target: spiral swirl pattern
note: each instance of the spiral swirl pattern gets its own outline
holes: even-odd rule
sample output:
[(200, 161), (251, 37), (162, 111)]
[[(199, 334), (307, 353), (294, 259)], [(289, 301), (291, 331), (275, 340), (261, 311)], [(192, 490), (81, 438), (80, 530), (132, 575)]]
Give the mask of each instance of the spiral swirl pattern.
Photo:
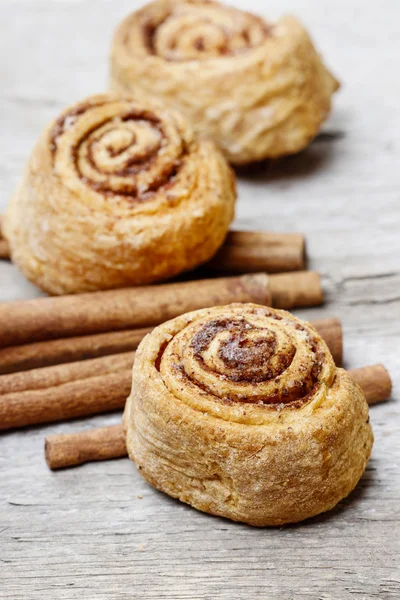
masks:
[[(195, 143), (192, 139), (185, 139), (179, 127), (179, 123), (164, 119), (162, 113), (137, 107), (132, 101), (114, 98), (82, 103), (65, 112), (57, 121), (51, 132), (51, 147), (55, 172), (61, 174), (65, 169), (65, 163), (71, 166), (75, 175), (86, 185), (101, 194), (123, 196), (133, 201), (143, 201), (152, 197), (152, 193), (172, 182), (177, 175), (190, 146), (194, 147)], [(67, 178), (71, 179), (71, 173), (67, 173)]]
[(147, 96), (140, 101), (114, 94), (104, 94), (89, 97), (68, 108), (48, 126), (40, 137), (27, 164), (22, 181), (7, 210), (8, 234), (13, 260), (27, 276), (46, 292), (54, 294), (73, 293), (139, 285), (165, 280), (208, 261), (222, 245), (233, 216), (236, 196), (234, 175), (221, 153), (211, 140), (196, 138), (189, 123), (183, 115)]
[(338, 84), (323, 64), (306, 30), (296, 19), (285, 17), (273, 23), (256, 16), (211, 0), (154, 0), (126, 18), (116, 30), (111, 55), (111, 90), (140, 99), (146, 94), (161, 98), (187, 116), (197, 132), (214, 140), (231, 163), (240, 164), (296, 153), (310, 143), (328, 114), (331, 106), (331, 97)]
[(221, 405), (242, 407), (246, 405), (262, 411), (266, 409), (282, 410), (286, 408), (300, 408), (321, 394), (332, 382), (334, 367), (333, 360), (325, 344), (312, 326), (301, 322), (289, 313), (255, 305), (232, 305), (228, 307), (211, 309), (194, 313), (171, 332), (172, 338), (162, 345), (156, 361), (165, 386), (175, 397), (206, 411), (219, 412)]
[(193, 1), (183, 3), (176, 2), (165, 4), (163, 10), (149, 14), (142, 24), (143, 38), (144, 44), (150, 53), (169, 61), (177, 61), (200, 60), (236, 54), (256, 47), (263, 42), (269, 34), (270, 28), (262, 19), (248, 13), (214, 3)]
[(132, 390), (125, 407), (124, 424), (128, 453), (138, 466), (141, 474), (151, 485), (203, 511), (259, 526), (296, 522), (330, 509), (353, 489), (364, 471), (371, 449), (373, 440), (366, 401), (361, 391), (344, 370), (336, 368), (327, 346), (313, 327), (286, 312), (252, 304), (233, 304), (189, 313), (155, 328), (139, 345), (133, 369)]

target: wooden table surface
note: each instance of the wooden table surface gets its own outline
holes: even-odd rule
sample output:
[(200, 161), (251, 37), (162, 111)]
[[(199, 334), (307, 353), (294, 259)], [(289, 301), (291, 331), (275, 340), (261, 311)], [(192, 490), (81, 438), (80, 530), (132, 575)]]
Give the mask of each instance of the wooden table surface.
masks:
[[(333, 511), (297, 526), (259, 530), (202, 514), (152, 489), (143, 481), (127, 458), (53, 473), (48, 470), (43, 457), (43, 436), (119, 422), (116, 414), (3, 434), (0, 438), (0, 598), (16, 600), (61, 598), (206, 600), (299, 599), (400, 599), (399, 542), (400, 474), (399, 419), (400, 365), (400, 112), (399, 108), (400, 10), (398, 0), (375, 3), (358, 0), (268, 0), (237, 0), (234, 4), (276, 18), (282, 11), (294, 13), (307, 24), (326, 60), (343, 83), (324, 133), (302, 154), (240, 177), (237, 226), (307, 233), (310, 266), (322, 272), (327, 299), (325, 307), (298, 312), (304, 318), (338, 315), (344, 322), (346, 366), (351, 368), (382, 361), (392, 373), (394, 384), (393, 400), (370, 411), (376, 441), (367, 471), (355, 491)], [(45, 124), (67, 104), (107, 88), (107, 55), (113, 28), (126, 13), (140, 5), (134, 0), (2, 0), (0, 7), (0, 103), (1, 209), (5, 208), (34, 141)], [(8, 262), (0, 262), (0, 299), (5, 301), (39, 295)]]

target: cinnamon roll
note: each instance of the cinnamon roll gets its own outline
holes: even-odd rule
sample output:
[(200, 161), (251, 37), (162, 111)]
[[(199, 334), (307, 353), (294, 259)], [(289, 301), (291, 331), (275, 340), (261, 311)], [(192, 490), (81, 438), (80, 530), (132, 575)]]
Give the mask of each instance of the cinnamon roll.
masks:
[(363, 473), (371, 451), (373, 440), (366, 400), (361, 390), (344, 370), (337, 368), (325, 343), (311, 324), (299, 320), (287, 312), (252, 304), (234, 304), (188, 313), (156, 327), (140, 344), (134, 364), (132, 391), (125, 408), (124, 423), (128, 451), (143, 476), (151, 485), (203, 511), (258, 526), (279, 525), (302, 520), (332, 508), (352, 491)]
[(232, 172), (219, 150), (208, 140), (197, 140), (184, 117), (154, 101), (144, 100), (140, 103), (110, 94), (90, 97), (65, 110), (42, 134), (28, 162), (21, 182), (11, 202), (4, 223), (4, 232), (9, 242), (13, 260), (27, 277), (47, 292), (54, 294), (72, 293), (150, 283), (170, 277), (210, 259), (223, 242), (234, 213), (235, 184)]
[(111, 56), (111, 86), (114, 91), (131, 94), (139, 98), (143, 95), (153, 94), (185, 113), (197, 131), (214, 139), (232, 164), (241, 164), (295, 153), (307, 146), (317, 133), (330, 111), (332, 95), (338, 87), (338, 82), (325, 67), (306, 30), (297, 20), (291, 17), (284, 17), (276, 23), (268, 22), (257, 16), (208, 0), (156, 0), (127, 17), (115, 32)]

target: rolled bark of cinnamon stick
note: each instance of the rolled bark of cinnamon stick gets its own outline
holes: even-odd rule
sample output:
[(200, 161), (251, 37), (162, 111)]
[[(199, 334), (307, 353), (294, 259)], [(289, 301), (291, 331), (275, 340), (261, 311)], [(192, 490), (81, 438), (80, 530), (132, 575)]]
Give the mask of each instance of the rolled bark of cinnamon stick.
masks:
[(322, 304), (323, 298), (319, 275), (313, 272), (300, 271), (293, 273), (268, 276), (261, 273), (233, 277), (140, 287), (13, 302), (0, 304), (0, 347), (10, 346), (49, 339), (113, 331), (129, 328), (154, 326), (184, 313), (201, 308), (238, 302), (250, 302), (290, 309), (295, 307)]
[[(56, 469), (79, 465), (85, 462), (114, 459), (127, 455), (125, 444), (125, 438), (122, 424), (116, 426), (93, 429), (75, 434), (59, 434), (46, 437), (45, 442), (45, 459), (50, 469)], [(370, 406), (390, 398), (392, 386), (390, 377), (384, 366), (379, 364), (347, 371), (361, 388)]]
[(230, 273), (247, 273), (264, 271), (268, 273), (280, 273), (290, 271), (304, 270), (306, 264), (305, 241), (304, 236), (300, 234), (284, 234), (247, 231), (230, 231), (223, 245), (211, 261), (207, 263), (205, 267), (219, 272)]
[[(45, 423), (101, 413), (123, 407), (131, 386), (131, 368), (133, 364), (135, 352), (129, 352), (104, 357), (15, 373), (0, 376), (0, 430), (22, 427), (35, 424)], [(333, 319), (325, 319), (316, 324), (320, 333), (333, 348), (341, 347), (342, 333), (340, 323)], [(108, 379), (109, 375), (114, 377)]]
[(7, 394), (0, 397), (0, 431), (29, 425), (59, 421), (116, 410), (124, 406), (126, 399), (130, 392), (131, 384), (131, 369), (128, 370), (100, 375), (81, 380), (73, 380), (57, 386)]
[(300, 271), (292, 273), (282, 273), (269, 276), (269, 289), (271, 296), (272, 304), (275, 308), (290, 309), (297, 307), (317, 306), (323, 303), (323, 293), (319, 274), (311, 271)]
[(72, 362), (83, 361), (89, 359), (117, 354), (135, 350), (145, 335), (153, 329), (151, 328), (129, 330), (60, 339), (8, 347), (0, 349), (0, 375)]
[(8, 259), (9, 257), (9, 246), (7, 241), (3, 239), (0, 239), (0, 259)]
[(349, 370), (348, 372), (356, 383), (360, 386), (364, 394), (369, 405), (377, 404), (390, 398), (392, 390), (392, 383), (391, 378), (386, 368), (381, 364), (377, 364), (371, 366)]
[(0, 259), (7, 259), (9, 258), (10, 252), (8, 243), (5, 239), (2, 232), (2, 224), (3, 218), (0, 214)]
[(78, 465), (86, 462), (112, 459), (122, 457), (127, 455), (124, 431), (122, 425), (118, 425), (93, 429), (79, 433), (54, 435), (46, 437), (45, 444), (45, 457), (49, 468), (54, 469)]
[(331, 353), (336, 365), (339, 367), (342, 365), (343, 357), (343, 335), (342, 326), (340, 320), (336, 318), (328, 318), (326, 319), (313, 320), (311, 323), (325, 341)]
[[(0, 375), (33, 369), (41, 368), (64, 363), (79, 361), (135, 350), (145, 335), (150, 332), (152, 328), (139, 329), (114, 332), (53, 340), (3, 348), (0, 348)], [(316, 328), (327, 344), (337, 365), (340, 366), (342, 362), (342, 330), (340, 320), (332, 318), (316, 320), (312, 323)]]
[(9, 394), (13, 394), (19, 392), (24, 393), (35, 390), (43, 390), (51, 388), (75, 381), (80, 381), (102, 375), (124, 371), (129, 371), (132, 367), (134, 361), (135, 351), (82, 361), (19, 372), (0, 376), (0, 422), (2, 413), (6, 411), (6, 407), (2, 408), (5, 404), (4, 398)]

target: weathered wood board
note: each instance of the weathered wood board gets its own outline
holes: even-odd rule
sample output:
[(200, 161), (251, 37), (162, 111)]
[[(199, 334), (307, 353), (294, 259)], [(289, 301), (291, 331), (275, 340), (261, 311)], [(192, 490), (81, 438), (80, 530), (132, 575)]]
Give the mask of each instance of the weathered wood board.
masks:
[[(398, 75), (400, 55), (400, 5), (397, 0), (369, 4), (360, 0), (289, 0), (285, 1), (237, 0), (234, 4), (276, 18), (283, 10), (297, 15), (308, 25), (327, 61), (344, 84), (324, 133), (305, 153), (240, 177), (237, 226), (307, 233), (310, 265), (322, 272), (328, 300), (324, 308), (300, 311), (304, 318), (338, 315), (344, 322), (346, 366), (355, 367), (382, 361), (389, 369), (395, 382), (393, 401), (370, 410), (375, 436), (373, 456), (358, 489), (332, 512), (297, 526), (262, 531), (204, 515), (149, 488), (127, 459), (88, 465), (69, 471), (49, 473), (43, 458), (44, 435), (118, 422), (117, 414), (0, 435), (0, 598), (16, 600), (65, 598), (197, 600), (271, 598), (304, 600), (395, 599), (400, 597), (399, 539), (400, 473), (400, 412), (398, 399), (400, 391), (400, 81)], [(66, 104), (107, 87), (107, 55), (113, 28), (126, 13), (140, 5), (136, 0), (2, 0), (0, 7), (0, 157), (0, 210), (5, 208), (31, 148), (42, 127)], [(39, 295), (8, 262), (0, 262), (0, 301)]]

